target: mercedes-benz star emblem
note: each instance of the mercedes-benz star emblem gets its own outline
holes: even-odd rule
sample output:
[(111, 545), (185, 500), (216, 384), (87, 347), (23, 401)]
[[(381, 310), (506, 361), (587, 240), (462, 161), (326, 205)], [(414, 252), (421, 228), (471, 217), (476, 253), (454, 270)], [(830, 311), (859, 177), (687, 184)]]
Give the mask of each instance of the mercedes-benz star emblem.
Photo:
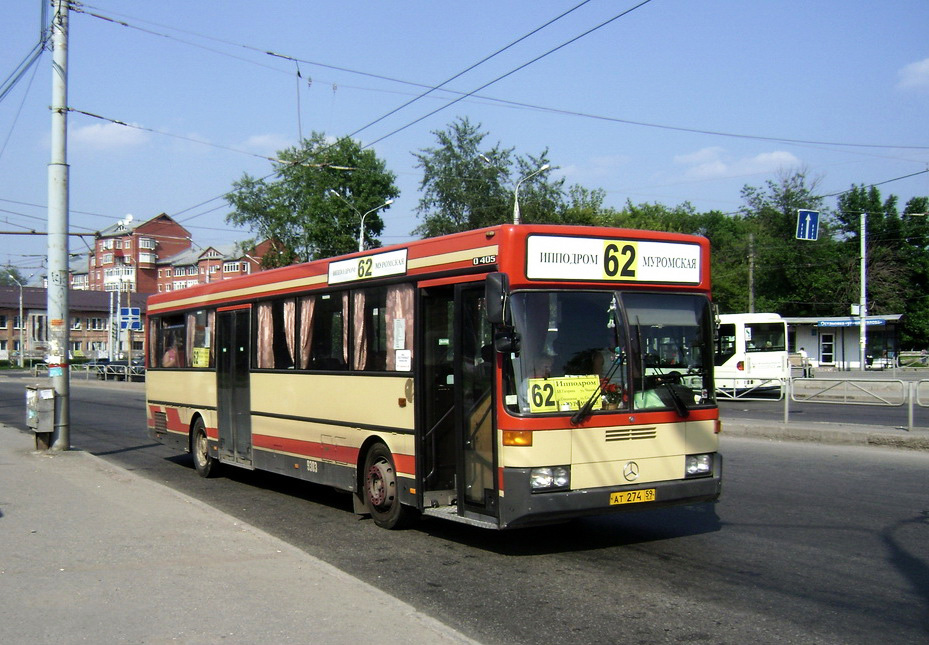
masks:
[(639, 467), (637, 463), (633, 461), (626, 463), (623, 469), (623, 474), (624, 478), (628, 481), (633, 481), (637, 479), (639, 475)]

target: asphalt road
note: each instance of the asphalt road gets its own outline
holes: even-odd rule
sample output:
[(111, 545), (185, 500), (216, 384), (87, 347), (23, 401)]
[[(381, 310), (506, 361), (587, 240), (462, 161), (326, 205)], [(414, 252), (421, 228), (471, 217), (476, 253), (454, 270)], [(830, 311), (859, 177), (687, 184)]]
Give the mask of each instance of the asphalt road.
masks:
[[(484, 643), (874, 643), (925, 643), (929, 638), (929, 453), (724, 438), (725, 469), (722, 501), (714, 506), (689, 507), (582, 520), (553, 527), (510, 532), (494, 532), (428, 519), (411, 530), (389, 533), (352, 514), (348, 495), (281, 477), (228, 468), (225, 477), (207, 481), (195, 476), (190, 459), (151, 442), (144, 433), (143, 395), (138, 387), (73, 385), (71, 444), (199, 499), (259, 527), (421, 609)], [(0, 378), (0, 422), (23, 427), (23, 382)]]

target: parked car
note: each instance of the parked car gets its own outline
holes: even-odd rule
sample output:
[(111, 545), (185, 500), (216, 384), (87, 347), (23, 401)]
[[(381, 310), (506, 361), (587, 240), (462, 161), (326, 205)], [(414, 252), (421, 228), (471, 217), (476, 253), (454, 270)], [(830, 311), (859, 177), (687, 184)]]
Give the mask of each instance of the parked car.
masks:
[(99, 359), (95, 359), (82, 364), (88, 373), (95, 373), (97, 378), (101, 380), (105, 379), (105, 368), (110, 363), (110, 359), (104, 358)]
[(140, 359), (134, 359), (131, 361), (123, 360), (111, 361), (104, 367), (105, 378), (114, 378), (117, 380), (144, 380), (145, 372), (144, 362)]

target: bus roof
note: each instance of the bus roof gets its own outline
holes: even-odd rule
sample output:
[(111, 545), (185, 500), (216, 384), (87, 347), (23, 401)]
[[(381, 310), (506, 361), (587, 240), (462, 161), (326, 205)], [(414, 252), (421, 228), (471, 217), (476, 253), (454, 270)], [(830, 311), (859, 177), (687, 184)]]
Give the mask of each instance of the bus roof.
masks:
[(719, 314), (720, 322), (727, 323), (740, 322), (782, 322), (783, 318), (778, 313), (740, 313), (736, 314)]
[(653, 288), (675, 287), (709, 293), (709, 242), (705, 237), (683, 234), (604, 227), (505, 224), (297, 264), (151, 296), (148, 302), (149, 314), (202, 306), (223, 306), (272, 296), (356, 285), (408, 276), (424, 279), (503, 271), (509, 275), (511, 288), (553, 283), (602, 286), (614, 283)]

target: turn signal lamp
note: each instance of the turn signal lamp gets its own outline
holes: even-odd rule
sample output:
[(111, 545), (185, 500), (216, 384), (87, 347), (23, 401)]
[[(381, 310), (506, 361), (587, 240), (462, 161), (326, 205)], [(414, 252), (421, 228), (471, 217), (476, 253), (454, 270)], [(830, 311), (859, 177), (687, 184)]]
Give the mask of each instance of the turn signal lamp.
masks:
[(745, 367), (745, 365), (744, 361), (738, 361), (736, 367), (738, 371), (744, 371)]
[(504, 446), (516, 446), (527, 447), (532, 446), (532, 431), (522, 430), (503, 430), (502, 442)]

